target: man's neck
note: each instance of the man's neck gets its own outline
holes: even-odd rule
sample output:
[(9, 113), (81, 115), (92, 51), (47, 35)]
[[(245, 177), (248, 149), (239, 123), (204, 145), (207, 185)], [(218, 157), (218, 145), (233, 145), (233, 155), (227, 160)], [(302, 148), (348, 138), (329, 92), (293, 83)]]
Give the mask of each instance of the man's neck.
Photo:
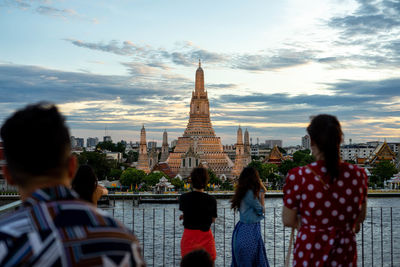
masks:
[(193, 188), (193, 191), (198, 192), (204, 192), (204, 189), (201, 189)]
[(21, 200), (24, 201), (32, 195), (37, 190), (46, 188), (60, 186), (64, 186), (69, 188), (71, 186), (70, 183), (71, 183), (70, 179), (66, 178), (57, 179), (45, 178), (40, 177), (42, 178), (37, 178), (37, 182), (35, 178), (35, 183), (33, 184), (18, 188)]

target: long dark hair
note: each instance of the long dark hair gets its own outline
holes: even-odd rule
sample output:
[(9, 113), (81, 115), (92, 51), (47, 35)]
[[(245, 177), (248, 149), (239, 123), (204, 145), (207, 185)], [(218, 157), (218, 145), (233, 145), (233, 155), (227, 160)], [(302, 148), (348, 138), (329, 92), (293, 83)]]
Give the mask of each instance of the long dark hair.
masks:
[(78, 170), (72, 183), (72, 188), (79, 194), (80, 198), (86, 201), (91, 202), (93, 201), (93, 195), (96, 189), (98, 183), (97, 181), (97, 177), (94, 172), (94, 170), (88, 165), (81, 165)]
[(247, 168), (244, 168), (239, 177), (238, 181), (233, 198), (231, 200), (231, 208), (235, 210), (239, 209), (240, 207), (241, 200), (243, 199), (246, 194), (248, 190), (252, 190), (255, 196), (257, 197), (261, 189), (261, 183), (258, 171), (254, 168), (250, 167), (245, 167)]
[(313, 118), (310, 124), (307, 128), (307, 131), (311, 139), (315, 144), (324, 157), (327, 170), (327, 172), (330, 176), (331, 183), (332, 181), (339, 176), (340, 152), (340, 144), (342, 140), (343, 135), (340, 124), (338, 120), (335, 116), (325, 114), (321, 114)]

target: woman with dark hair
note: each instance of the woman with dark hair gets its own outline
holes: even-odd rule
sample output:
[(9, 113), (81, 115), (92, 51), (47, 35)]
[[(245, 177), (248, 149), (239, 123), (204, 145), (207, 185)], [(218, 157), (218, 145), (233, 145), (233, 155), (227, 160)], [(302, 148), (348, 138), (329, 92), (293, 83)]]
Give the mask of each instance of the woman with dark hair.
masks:
[(88, 165), (81, 165), (78, 170), (72, 183), (72, 187), (79, 195), (81, 199), (94, 204), (96, 206), (98, 201), (102, 195), (107, 194), (107, 190), (105, 188), (98, 184), (98, 180), (95, 174), (93, 168)]
[(184, 230), (181, 242), (181, 254), (182, 258), (188, 253), (197, 249), (205, 249), (210, 255), (214, 262), (216, 258), (215, 242), (210, 227), (217, 217), (217, 204), (215, 198), (204, 192), (204, 190), (209, 180), (209, 178), (207, 170), (203, 168), (194, 168), (191, 174), (191, 179), (193, 191), (188, 193), (182, 194), (179, 200), (179, 209), (184, 213), (178, 218), (183, 220)]
[(264, 217), (264, 194), (266, 190), (260, 179), (259, 175), (256, 169), (249, 167), (245, 167), (241, 173), (235, 191), (235, 193), (231, 201), (231, 208), (235, 210), (239, 210), (240, 216), (240, 220), (236, 225), (232, 237), (232, 267), (241, 266), (255, 266), (260, 267), (269, 266), (264, 243), (262, 239), (261, 232), (260, 222)]
[(294, 168), (288, 173), (284, 189), (284, 203), (282, 218), (284, 225), (299, 229), (295, 244), (293, 266), (356, 266), (357, 262), (356, 242), (355, 235), (359, 230), (360, 223), (364, 221), (366, 214), (367, 180), (367, 176), (364, 170), (354, 165), (340, 161), (340, 145), (343, 136), (340, 124), (336, 117), (329, 115), (319, 115), (313, 118), (307, 130), (311, 140), (311, 150), (317, 161), (305, 166)]

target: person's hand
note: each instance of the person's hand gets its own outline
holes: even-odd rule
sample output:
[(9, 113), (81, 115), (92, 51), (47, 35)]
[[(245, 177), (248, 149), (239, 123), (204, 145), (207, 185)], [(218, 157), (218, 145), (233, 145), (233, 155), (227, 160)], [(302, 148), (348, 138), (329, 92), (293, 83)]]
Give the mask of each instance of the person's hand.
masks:
[(354, 234), (355, 233), (358, 233), (360, 230), (360, 223), (356, 223), (353, 229)]
[(182, 213), (179, 217), (179, 220), (183, 220), (183, 215)]

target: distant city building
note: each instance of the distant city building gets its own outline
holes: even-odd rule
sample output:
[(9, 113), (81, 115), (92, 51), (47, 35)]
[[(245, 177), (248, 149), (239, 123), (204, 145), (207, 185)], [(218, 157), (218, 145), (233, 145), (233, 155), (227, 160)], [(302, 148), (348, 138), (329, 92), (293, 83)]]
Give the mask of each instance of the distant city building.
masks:
[(1, 141), (0, 144), (0, 190), (3, 191), (14, 192), (18, 192), (18, 188), (15, 186), (8, 184), (7, 180), (4, 178), (3, 173), (3, 166), (6, 165), (6, 160), (5, 160), (3, 143)]
[(282, 147), (282, 140), (265, 140), (265, 145), (266, 143), (267, 147), (272, 149), (273, 147), (277, 146)]
[(104, 136), (103, 138), (103, 142), (112, 142), (112, 140), (111, 136)]
[(105, 155), (106, 153), (106, 158), (108, 159), (115, 160), (119, 163), (121, 163), (123, 158), (121, 157), (123, 156), (121, 152), (106, 152)]
[(94, 138), (91, 137), (87, 138), (87, 141), (86, 146), (89, 147), (95, 147), (99, 142), (98, 138), (96, 137)]
[(301, 143), (303, 148), (306, 149), (312, 150), (311, 149), (311, 143), (310, 136), (308, 135), (304, 135), (306, 136), (303, 136), (301, 141), (302, 141)]
[(84, 146), (84, 139), (82, 138), (75, 138), (76, 142), (76, 147), (83, 148)]
[(157, 146), (157, 142), (155, 141), (149, 141), (147, 145), (148, 150), (150, 150), (154, 147), (155, 149)]
[[(341, 159), (349, 161), (350, 160), (357, 162), (357, 159), (367, 159), (373, 152), (375, 150), (376, 146), (365, 143), (364, 144), (360, 143), (361, 144), (343, 145), (340, 147), (340, 151)], [(376, 143), (371, 143), (374, 144)]]
[(284, 147), (285, 150), (287, 155), (292, 155), (296, 152), (303, 149), (303, 147), (299, 145), (295, 146)]
[(265, 159), (269, 154), (271, 152), (271, 148), (265, 144), (255, 144), (250, 146), (251, 156), (253, 156), (263, 158)]
[(396, 143), (390, 142), (392, 143), (387, 143), (391, 150), (393, 152), (397, 154), (398, 154), (400, 147), (400, 143)]
[(224, 145), (223, 147), (223, 151), (227, 154), (229, 158), (233, 161), (235, 160), (236, 152), (236, 150), (235, 145)]
[(75, 137), (74, 136), (70, 136), (71, 147), (74, 148), (77, 146), (77, 142)]

